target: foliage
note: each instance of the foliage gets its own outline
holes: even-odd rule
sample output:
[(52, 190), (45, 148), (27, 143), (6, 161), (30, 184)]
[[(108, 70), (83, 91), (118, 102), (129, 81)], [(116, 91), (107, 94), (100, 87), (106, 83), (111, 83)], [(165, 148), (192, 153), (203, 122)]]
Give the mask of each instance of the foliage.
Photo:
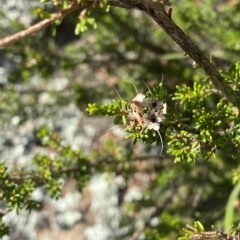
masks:
[[(194, 83), (193, 89), (185, 85), (177, 86), (177, 90), (173, 99), (180, 102), (181, 108), (176, 107), (160, 121), (157, 130), (162, 128), (163, 122), (166, 129), (163, 135), (166, 135), (169, 147), (168, 152), (175, 156), (175, 162), (187, 160), (188, 162), (196, 160), (201, 152), (203, 158), (208, 159), (215, 155), (215, 151), (224, 149), (225, 154), (231, 154), (236, 151), (239, 146), (238, 134), (239, 114), (237, 107), (233, 107), (223, 98), (219, 98), (215, 106), (210, 106), (209, 103), (214, 96), (216, 96), (215, 91), (212, 85), (202, 81), (204, 84)], [(102, 106), (95, 104), (89, 104), (87, 111), (92, 115), (96, 115), (100, 114), (104, 116), (110, 116), (115, 115), (114, 124), (126, 125), (126, 131), (132, 133), (126, 138), (133, 138), (134, 144), (139, 140), (149, 143), (158, 142), (159, 135), (155, 134), (156, 130), (149, 128), (149, 124), (154, 124), (154, 119), (142, 126), (139, 120), (136, 126), (131, 127), (131, 115), (133, 110), (129, 106), (135, 102), (142, 105), (139, 107), (147, 107), (147, 110), (143, 110), (144, 114), (150, 111), (147, 105), (153, 103), (151, 99), (154, 99), (154, 103), (160, 101), (166, 97), (166, 93), (162, 94), (162, 83), (148, 91), (145, 95), (147, 100), (143, 102), (134, 100), (136, 97), (129, 101), (117, 100), (113, 100), (113, 104), (106, 104)], [(225, 78), (230, 80), (231, 83), (239, 81), (239, 62), (230, 68), (229, 72), (224, 74)], [(188, 123), (184, 123), (189, 119), (183, 117), (185, 111), (191, 112), (191, 128)], [(237, 86), (232, 87), (238, 91)], [(144, 120), (144, 116), (140, 116)], [(224, 132), (222, 129), (224, 125)]]
[(200, 239), (204, 240), (211, 239), (215, 240), (224, 239), (235, 239), (239, 237), (239, 220), (233, 223), (228, 234), (226, 234), (218, 230), (212, 231), (206, 231), (201, 223), (202, 222), (196, 221), (194, 223), (194, 227), (190, 226), (187, 225), (187, 229), (183, 229), (185, 233), (185, 235), (186, 236), (177, 238), (180, 240), (184, 240), (193, 239), (193, 240)]
[[(214, 65), (220, 68), (224, 81), (237, 95), (236, 104), (229, 103), (212, 83), (210, 77), (204, 75), (201, 69), (192, 69), (192, 63), (162, 30), (152, 23), (149, 17), (141, 12), (109, 7), (106, 1), (73, 12), (64, 18), (58, 20), (48, 29), (14, 44), (3, 50), (1, 68), (5, 70), (2, 75), (0, 100), (1, 126), (9, 124), (14, 116), (19, 116), (21, 125), (29, 119), (50, 117), (55, 112), (72, 102), (76, 103), (82, 111), (85, 107), (90, 115), (113, 117), (113, 125), (122, 126), (128, 135), (121, 142), (110, 140), (100, 147), (77, 150), (54, 129), (44, 126), (38, 127), (37, 138), (44, 151), (35, 153), (28, 167), (9, 168), (8, 158), (0, 163), (1, 200), (7, 204), (7, 212), (15, 210), (19, 213), (24, 209), (30, 211), (40, 208), (39, 203), (31, 197), (33, 192), (38, 187), (45, 188), (53, 199), (61, 197), (62, 182), (70, 178), (75, 179), (79, 192), (86, 186), (94, 173), (112, 173), (116, 176), (122, 176), (127, 186), (136, 175), (148, 176), (149, 181), (140, 198), (127, 202), (123, 199), (119, 206), (122, 216), (119, 226), (131, 229), (120, 239), (128, 239), (132, 236), (143, 236), (147, 239), (175, 239), (180, 236), (183, 225), (195, 221), (194, 226), (184, 230), (184, 235), (178, 239), (205, 239), (222, 237), (226, 239), (226, 234), (229, 230), (232, 238), (237, 237), (239, 233), (237, 209), (233, 206), (239, 194), (240, 170), (239, 166), (240, 128), (239, 108), (240, 104), (239, 88), (240, 80), (239, 43), (239, 3), (212, 1), (173, 1), (173, 18), (208, 56), (215, 55), (212, 59)], [(47, 19), (55, 12), (65, 10), (73, 1), (63, 0), (59, 1), (41, 0), (43, 4), (31, 11), (35, 19)], [(0, 24), (1, 34), (6, 36), (26, 27), (16, 19), (9, 19), (8, 25)], [(62, 74), (69, 79), (65, 87), (55, 91), (49, 87), (53, 74)], [(0, 236), (9, 235), (9, 227), (1, 220), (0, 225)], [(206, 231), (203, 226), (217, 225), (217, 229), (222, 229), (225, 215), (224, 230)], [(146, 89), (143, 94), (137, 91), (133, 93), (129, 80), (138, 89)], [(52, 100), (46, 103), (40, 101), (42, 94), (45, 94)], [(1, 9), (1, 17), (8, 20), (8, 15)], [(119, 100), (113, 87), (122, 95)], [(153, 209), (153, 213), (149, 216), (144, 213)], [(157, 156), (152, 156), (151, 152), (157, 152)], [(141, 165), (148, 166), (141, 171)]]
[[(74, 177), (77, 181), (77, 185), (80, 192), (90, 178), (89, 165), (89, 159), (83, 155), (81, 151), (75, 151), (69, 146), (63, 144), (61, 139), (58, 135), (53, 133), (46, 127), (41, 127), (38, 132), (38, 136), (44, 145), (53, 150), (59, 151), (59, 155), (51, 157), (49, 155), (36, 153), (32, 159), (32, 170), (20, 169), (16, 169), (9, 171), (4, 161), (0, 164), (0, 182), (2, 186), (1, 190), (2, 200), (6, 201), (8, 210), (9, 211), (14, 209), (18, 212), (25, 208), (29, 211), (38, 207), (39, 203), (31, 197), (34, 190), (39, 186), (44, 186), (44, 187), (52, 198), (59, 198), (61, 191), (62, 183), (61, 179), (69, 177)], [(3, 223), (1, 223), (1, 236), (8, 234), (9, 230), (7, 226)]]
[(166, 96), (166, 92), (162, 88), (162, 83), (160, 85), (148, 90), (148, 91), (145, 95), (139, 94), (131, 100), (124, 101), (122, 100), (113, 100), (113, 104), (106, 104), (102, 106), (98, 106), (97, 104), (89, 104), (86, 110), (88, 112), (92, 115), (97, 115), (110, 116), (115, 115), (114, 124), (126, 125), (126, 131), (130, 133), (126, 138), (133, 138), (133, 144), (135, 144), (138, 140), (142, 140), (143, 142), (151, 144), (155, 142), (159, 142), (159, 137), (161, 137), (159, 130), (160, 129), (159, 124), (165, 120), (165, 114), (164, 109), (165, 103), (161, 100)]

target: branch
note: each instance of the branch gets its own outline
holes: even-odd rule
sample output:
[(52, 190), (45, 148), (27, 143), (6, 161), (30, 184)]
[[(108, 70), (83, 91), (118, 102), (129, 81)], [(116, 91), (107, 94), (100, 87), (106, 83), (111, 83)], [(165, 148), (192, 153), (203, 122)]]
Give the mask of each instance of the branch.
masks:
[(21, 31), (10, 36), (8, 36), (2, 39), (0, 39), (0, 48), (2, 48), (10, 45), (35, 33), (47, 27), (53, 23), (57, 20), (62, 18), (76, 10), (80, 8), (79, 4), (75, 1), (73, 3), (69, 5), (67, 9), (62, 10), (59, 12), (51, 15), (51, 17), (47, 19), (45, 19), (36, 24), (32, 26), (27, 29)]
[(168, 15), (162, 6), (157, 3), (155, 3), (154, 7), (154, 11), (148, 13), (163, 29), (191, 58), (200, 66), (203, 68), (207, 76), (209, 76), (217, 89), (221, 91), (222, 95), (230, 102), (235, 103), (236, 99), (235, 93), (233, 91), (228, 85), (224, 83), (224, 80), (216, 68), (205, 55), (192, 41), (172, 20)]
[(212, 81), (214, 85), (228, 101), (232, 103), (236, 103), (236, 96), (234, 92), (228, 85), (224, 83), (224, 80), (216, 68), (205, 55), (179, 27), (175, 24), (171, 18), (167, 13), (164, 8), (163, 4), (156, 1), (150, 0), (142, 0), (142, 2), (126, 1), (116, 0), (109, 0), (109, 4), (115, 6), (127, 8), (136, 8), (145, 12), (154, 19), (163, 30), (183, 49), (185, 53), (189, 55), (197, 64), (203, 68), (206, 74)]

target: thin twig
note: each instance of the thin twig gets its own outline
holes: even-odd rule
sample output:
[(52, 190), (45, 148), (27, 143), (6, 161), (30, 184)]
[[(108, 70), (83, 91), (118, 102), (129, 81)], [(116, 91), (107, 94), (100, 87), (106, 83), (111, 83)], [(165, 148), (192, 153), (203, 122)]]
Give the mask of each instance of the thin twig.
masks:
[(69, 5), (67, 9), (61, 10), (60, 12), (52, 14), (50, 18), (46, 19), (43, 20), (36, 24), (32, 26), (27, 29), (21, 31), (10, 36), (8, 36), (0, 40), (0, 48), (2, 48), (10, 45), (33, 34), (47, 27), (56, 21), (62, 18), (76, 10), (80, 8), (79, 4), (78, 4), (74, 1), (73, 3)]
[[(43, 177), (37, 173), (33, 172), (14, 172), (10, 174), (10, 180), (17, 184), (20, 184), (28, 180), (32, 180), (39, 184), (39, 185), (44, 184), (45, 184), (45, 181)], [(69, 175), (77, 173), (81, 173), (81, 169), (77, 166), (75, 166), (66, 168), (56, 171), (52, 171), (52, 176), (56, 178), (56, 177), (66, 175), (64, 174)]]

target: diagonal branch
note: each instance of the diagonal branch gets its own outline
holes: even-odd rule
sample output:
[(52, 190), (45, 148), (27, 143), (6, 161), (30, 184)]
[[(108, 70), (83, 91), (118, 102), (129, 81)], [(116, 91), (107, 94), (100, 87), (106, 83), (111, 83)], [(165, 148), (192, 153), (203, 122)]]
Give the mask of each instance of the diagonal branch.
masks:
[(0, 48), (8, 46), (14, 43), (31, 35), (47, 27), (56, 21), (62, 18), (76, 10), (80, 8), (79, 4), (78, 4), (74, 1), (73, 3), (68, 6), (68, 8), (61, 11), (57, 13), (51, 15), (51, 17), (47, 19), (45, 19), (36, 24), (32, 26), (27, 29), (21, 31), (10, 36), (8, 36), (2, 39), (0, 39)]
[(231, 88), (225, 83), (223, 78), (219, 72), (216, 68), (205, 55), (192, 41), (172, 20), (168, 15), (163, 7), (159, 4), (155, 2), (153, 11), (148, 11), (148, 13), (162, 28), (190, 57), (200, 66), (203, 68), (206, 74), (212, 81), (214, 85), (222, 94), (227, 100), (233, 103), (237, 102), (235, 94)]
[(203, 68), (206, 74), (212, 81), (214, 85), (228, 101), (232, 103), (236, 103), (236, 96), (233, 90), (225, 83), (223, 78), (216, 68), (205, 55), (192, 41), (174, 22), (165, 10), (163, 4), (156, 1), (150, 0), (142, 0), (142, 2), (138, 2), (134, 1), (130, 2), (118, 0), (109, 0), (110, 5), (127, 8), (136, 8), (145, 12), (156, 21), (161, 28), (183, 49), (185, 53), (189, 55), (197, 64)]

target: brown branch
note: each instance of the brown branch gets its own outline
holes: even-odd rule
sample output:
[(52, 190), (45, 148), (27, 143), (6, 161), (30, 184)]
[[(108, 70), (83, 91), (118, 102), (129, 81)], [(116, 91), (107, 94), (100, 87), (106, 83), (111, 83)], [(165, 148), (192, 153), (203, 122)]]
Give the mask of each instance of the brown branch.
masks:
[(0, 48), (2, 48), (10, 45), (35, 33), (47, 27), (53, 23), (57, 20), (62, 18), (76, 10), (80, 8), (79, 4), (75, 1), (73, 3), (69, 5), (67, 9), (62, 10), (59, 12), (51, 15), (51, 17), (47, 19), (45, 19), (36, 24), (32, 26), (27, 29), (21, 31), (10, 36), (8, 36), (0, 40)]
[[(9, 180), (17, 184), (21, 184), (25, 181), (30, 180), (35, 181), (38, 185), (39, 186), (46, 183), (46, 179), (42, 178), (44, 177), (38, 173), (39, 172), (12, 172), (9, 176)], [(81, 169), (77, 166), (71, 166), (73, 167), (64, 168), (60, 170), (56, 171), (57, 170), (52, 170), (52, 174), (51, 172), (53, 178), (57, 178), (61, 176), (66, 175), (70, 176), (71, 174), (80, 173), (81, 173)]]
[(189, 55), (197, 64), (203, 68), (206, 74), (212, 81), (214, 85), (229, 102), (236, 103), (236, 96), (234, 92), (228, 85), (224, 83), (224, 80), (216, 68), (205, 55), (192, 41), (173, 21), (171, 17), (167, 13), (164, 8), (163, 4), (156, 1), (150, 0), (142, 0), (142, 2), (130, 1), (109, 0), (109, 4), (115, 6), (127, 8), (136, 8), (145, 12), (154, 19), (165, 32), (183, 49), (185, 53)]
[(191, 58), (200, 66), (204, 69), (206, 75), (210, 77), (213, 83), (217, 89), (221, 91), (222, 95), (230, 102), (235, 103), (236, 101), (236, 97), (232, 89), (228, 85), (224, 83), (224, 80), (216, 68), (205, 55), (192, 41), (172, 20), (168, 15), (162, 6), (156, 3), (154, 7), (154, 11), (148, 13), (163, 29)]

